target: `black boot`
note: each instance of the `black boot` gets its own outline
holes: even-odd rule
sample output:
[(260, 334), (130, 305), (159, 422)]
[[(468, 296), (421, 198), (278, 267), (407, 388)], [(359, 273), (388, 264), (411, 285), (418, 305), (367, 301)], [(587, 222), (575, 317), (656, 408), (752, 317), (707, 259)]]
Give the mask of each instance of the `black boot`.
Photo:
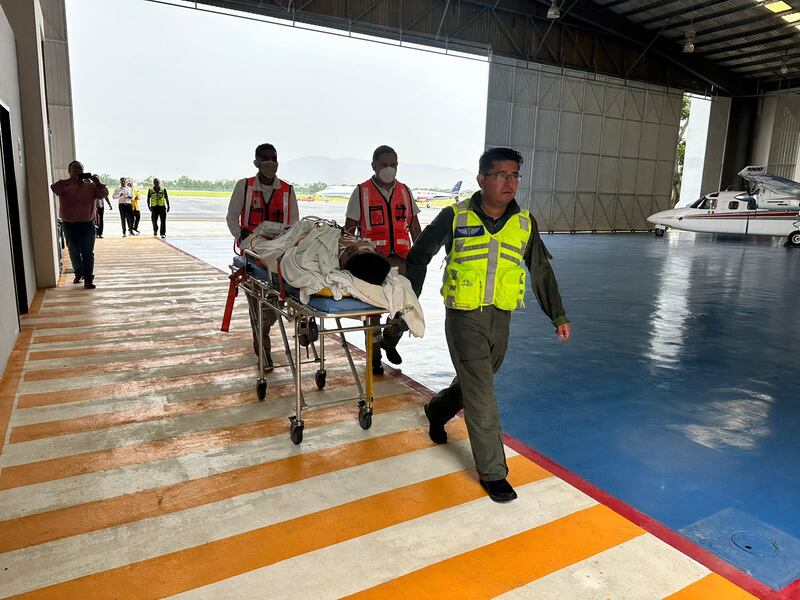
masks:
[(513, 488), (504, 477), (503, 479), (494, 481), (488, 481), (480, 480), (480, 484), (485, 490), (493, 501), (500, 503), (504, 503), (509, 502), (517, 498), (517, 495)]
[(446, 444), (448, 440), (446, 431), (444, 427), (446, 422), (432, 417), (430, 413), (430, 409), (428, 404), (424, 404), (424, 413), (429, 422), (429, 436), (432, 441), (437, 444)]

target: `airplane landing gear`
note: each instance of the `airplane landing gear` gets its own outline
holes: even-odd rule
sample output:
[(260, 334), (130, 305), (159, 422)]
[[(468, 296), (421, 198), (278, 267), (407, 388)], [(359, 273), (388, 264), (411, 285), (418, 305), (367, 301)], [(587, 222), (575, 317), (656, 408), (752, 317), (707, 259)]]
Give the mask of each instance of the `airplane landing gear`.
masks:
[(787, 239), (787, 243), (789, 246), (800, 247), (800, 230), (797, 230), (791, 233), (790, 233)]
[(654, 229), (654, 233), (656, 237), (662, 237), (665, 233), (667, 228), (663, 228), (657, 227)]

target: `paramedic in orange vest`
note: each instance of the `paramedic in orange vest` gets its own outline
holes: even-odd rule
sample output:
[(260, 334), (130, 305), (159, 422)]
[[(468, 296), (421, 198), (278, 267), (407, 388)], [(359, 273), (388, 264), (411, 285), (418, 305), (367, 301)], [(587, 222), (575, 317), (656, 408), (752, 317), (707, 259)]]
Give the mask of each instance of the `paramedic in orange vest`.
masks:
[[(397, 266), (402, 275), (405, 271), (405, 260), (413, 242), (419, 235), (421, 230), (417, 215), (419, 211), (410, 189), (395, 178), (398, 164), (397, 154), (391, 147), (383, 145), (374, 151), (371, 165), (375, 175), (356, 187), (347, 206), (345, 230), (354, 234), (357, 227), (361, 236), (374, 241), (378, 252), (387, 258), (392, 266)], [(372, 366), (373, 374), (384, 374), (381, 362), (381, 347), (386, 353), (387, 359), (394, 364), (399, 364), (403, 361), (396, 348), (405, 328), (401, 320), (397, 317), (386, 321), (393, 324), (382, 333), (378, 332), (374, 335), (374, 352)]]
[[(263, 221), (279, 222), (290, 226), (299, 220), (297, 200), (292, 186), (276, 177), (278, 165), (276, 148), (272, 145), (264, 143), (255, 148), (255, 159), (253, 164), (259, 170), (255, 176), (238, 181), (231, 196), (226, 220), (229, 230), (243, 249), (247, 246), (246, 239)], [(267, 368), (272, 368), (271, 349), (269, 330), (278, 318), (274, 310), (263, 307), (262, 312), (264, 325), (263, 340)], [(258, 303), (247, 296), (255, 353), (259, 353), (258, 332)]]

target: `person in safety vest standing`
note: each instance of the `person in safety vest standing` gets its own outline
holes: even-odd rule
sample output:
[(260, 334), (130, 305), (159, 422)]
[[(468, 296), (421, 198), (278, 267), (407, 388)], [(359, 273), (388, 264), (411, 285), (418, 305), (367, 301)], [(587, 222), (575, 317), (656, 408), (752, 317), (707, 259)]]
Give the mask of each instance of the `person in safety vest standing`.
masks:
[(440, 444), (447, 443), (446, 423), (463, 409), (474, 459), (480, 482), (492, 500), (505, 503), (516, 498), (516, 493), (506, 479), (508, 471), (504, 453), (502, 431), (492, 379), (501, 366), (508, 344), (511, 313), (523, 305), (527, 269), (531, 276), (531, 286), (542, 309), (554, 325), (556, 334), (563, 342), (569, 339), (570, 331), (555, 277), (549, 261), (550, 256), (539, 234), (536, 222), (528, 210), (522, 210), (515, 199), (523, 156), (510, 148), (492, 148), (480, 157), (477, 181), (481, 189), (470, 198), (442, 210), (416, 241), (407, 258), (407, 275), (417, 295), (421, 293), (428, 263), (443, 245), (447, 248), (446, 266), (441, 290), (445, 304), (445, 333), (456, 376), (449, 387), (435, 394), (425, 406), (431, 440)]
[[(259, 171), (256, 175), (237, 182), (230, 199), (226, 221), (230, 232), (243, 250), (247, 246), (246, 239), (264, 220), (291, 225), (299, 220), (297, 201), (293, 187), (275, 176), (278, 168), (277, 151), (273, 145), (265, 143), (256, 147), (254, 164)], [(262, 307), (262, 316), (264, 325), (263, 342), (267, 367), (271, 368), (273, 363), (270, 354), (271, 345), (269, 335), (269, 329), (277, 319), (277, 314), (274, 310)], [(258, 325), (258, 304), (248, 296), (249, 311), (255, 352), (259, 354)]]
[(162, 239), (166, 237), (166, 216), (170, 209), (168, 194), (166, 189), (161, 187), (159, 178), (153, 178), (153, 188), (148, 189), (147, 196), (147, 205), (151, 213), (151, 218), (153, 229), (153, 236), (157, 236), (159, 232), (158, 222), (160, 218), (160, 235)]
[[(361, 236), (374, 242), (379, 253), (388, 259), (391, 265), (397, 267), (402, 275), (405, 271), (405, 260), (413, 242), (419, 235), (421, 230), (417, 215), (419, 211), (410, 189), (404, 184), (396, 180), (398, 160), (397, 153), (390, 146), (382, 145), (374, 151), (371, 165), (375, 175), (355, 188), (348, 203), (346, 214), (345, 230), (353, 234), (358, 227)], [(393, 319), (387, 320), (387, 326), (382, 335), (379, 329), (374, 334), (372, 369), (374, 374), (380, 375), (384, 372), (381, 362), (381, 347), (385, 351), (388, 360), (394, 364), (399, 364), (403, 361), (396, 348), (406, 326), (396, 314)]]

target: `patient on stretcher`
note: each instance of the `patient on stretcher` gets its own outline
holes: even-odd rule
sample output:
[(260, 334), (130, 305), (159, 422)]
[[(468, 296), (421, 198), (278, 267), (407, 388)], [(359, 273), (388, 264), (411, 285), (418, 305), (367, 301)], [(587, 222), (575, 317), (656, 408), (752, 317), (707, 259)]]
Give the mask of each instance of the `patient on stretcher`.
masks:
[(264, 221), (242, 244), (243, 250), (248, 249), (259, 257), (261, 263), (273, 273), (279, 273), (288, 284), (298, 289), (301, 302), (307, 303), (311, 296), (326, 288), (337, 301), (348, 294), (372, 305), (388, 309), (393, 314), (399, 313), (413, 335), (420, 337), (424, 334), (424, 318), (421, 307), (408, 280), (397, 272), (382, 255), (378, 254), (372, 242), (345, 233), (333, 223), (313, 217), (307, 217), (284, 230), (282, 225)]

